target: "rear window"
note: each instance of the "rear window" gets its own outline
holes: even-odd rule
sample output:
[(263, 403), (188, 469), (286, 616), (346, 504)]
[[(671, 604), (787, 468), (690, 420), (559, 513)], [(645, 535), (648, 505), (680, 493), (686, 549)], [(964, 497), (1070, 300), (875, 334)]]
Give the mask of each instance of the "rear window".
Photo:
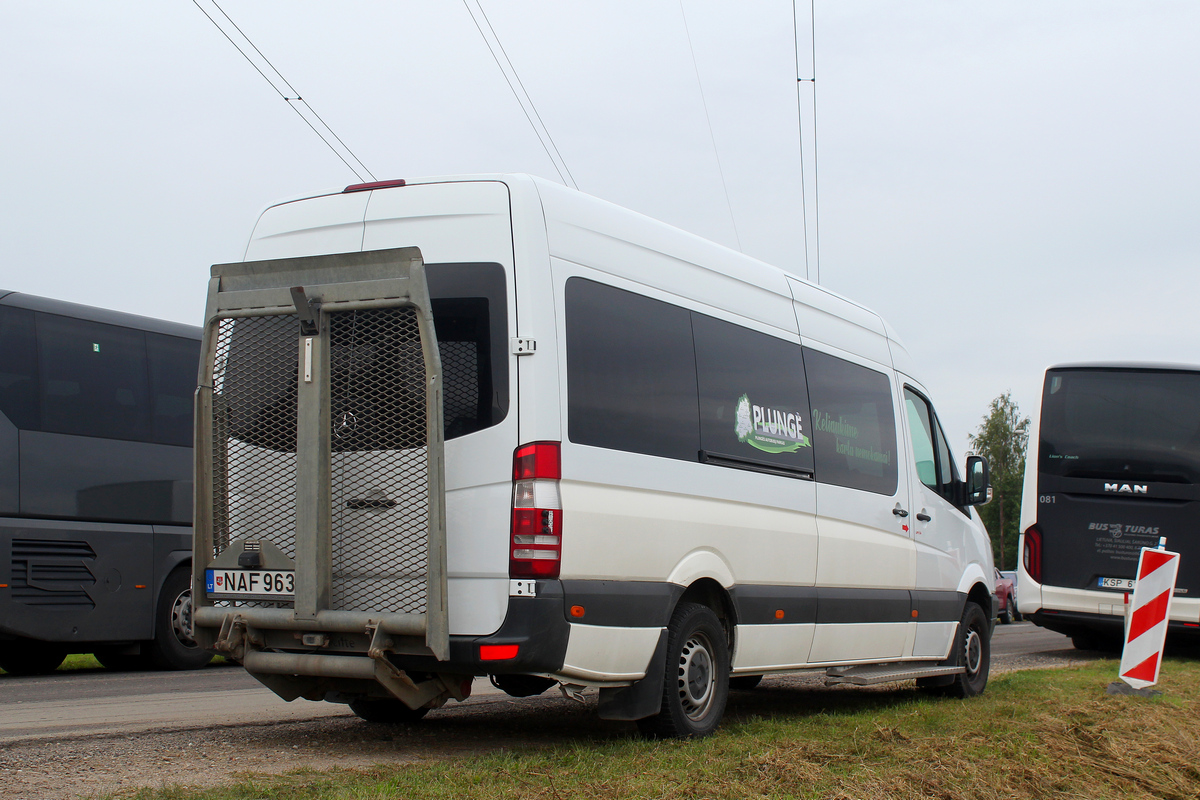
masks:
[(1178, 371), (1103, 369), (1068, 369), (1048, 371), (1044, 387), (1040, 429), (1039, 470), (1059, 477), (1104, 478), (1183, 483), (1200, 483), (1200, 373)]

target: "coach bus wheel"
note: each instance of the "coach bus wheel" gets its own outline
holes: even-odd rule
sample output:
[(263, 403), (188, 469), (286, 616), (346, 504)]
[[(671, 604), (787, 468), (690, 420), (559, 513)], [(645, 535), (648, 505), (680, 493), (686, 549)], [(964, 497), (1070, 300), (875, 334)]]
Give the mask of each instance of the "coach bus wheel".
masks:
[(0, 644), (0, 668), (13, 675), (39, 675), (52, 673), (60, 666), (66, 655), (66, 649), (53, 644), (28, 640), (17, 640)]
[(637, 721), (642, 734), (655, 738), (699, 738), (712, 733), (720, 722), (727, 700), (729, 688), (729, 654), (725, 632), (719, 620), (710, 608), (696, 603), (682, 602), (676, 608), (668, 627), (667, 654), (662, 705), (659, 714)]
[(350, 709), (359, 717), (368, 722), (392, 724), (409, 724), (417, 722), (425, 716), (430, 710), (426, 707), (412, 709), (397, 699), (358, 698), (349, 703)]
[(94, 650), (93, 655), (100, 664), (111, 671), (135, 671), (149, 668), (148, 658), (144, 655), (118, 652), (120, 648), (109, 648), (99, 647)]
[(155, 636), (149, 647), (149, 661), (154, 668), (166, 670), (186, 670), (202, 668), (211, 660), (211, 654), (198, 647), (192, 636), (192, 601), (189, 570), (180, 568), (171, 572), (164, 583), (160, 593), (155, 620)]

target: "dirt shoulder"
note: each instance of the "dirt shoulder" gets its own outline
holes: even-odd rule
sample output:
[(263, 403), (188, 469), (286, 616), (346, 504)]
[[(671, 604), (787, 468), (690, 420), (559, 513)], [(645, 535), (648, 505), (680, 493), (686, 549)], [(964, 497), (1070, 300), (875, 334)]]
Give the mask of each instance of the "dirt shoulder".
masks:
[[(9, 800), (63, 800), (108, 794), (127, 795), (139, 788), (177, 785), (201, 787), (228, 783), (240, 774), (283, 773), (295, 770), (362, 769), (379, 763), (396, 764), (523, 747), (547, 746), (567, 741), (608, 740), (632, 735), (633, 725), (597, 719), (594, 694), (583, 704), (549, 692), (545, 696), (518, 700), (499, 695), (483, 696), (433, 712), (417, 726), (405, 728), (365, 723), (349, 713), (307, 720), (266, 724), (212, 725), (164, 729), (136, 734), (73, 736), (11, 741), (0, 746), (0, 795)], [(730, 720), (785, 712), (803, 714), (817, 706), (815, 692), (895, 692), (897, 683), (879, 687), (825, 687), (820, 673), (768, 677), (756, 691), (732, 693), (727, 714)], [(1073, 666), (1093, 660), (1090, 654), (1067, 650), (1029, 655), (1001, 655), (993, 658), (993, 675), (1024, 669)]]

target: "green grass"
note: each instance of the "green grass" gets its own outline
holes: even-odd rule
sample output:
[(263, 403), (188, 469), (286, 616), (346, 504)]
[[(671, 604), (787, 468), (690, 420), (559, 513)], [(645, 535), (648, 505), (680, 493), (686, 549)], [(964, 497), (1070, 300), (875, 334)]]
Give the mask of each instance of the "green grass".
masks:
[[(1200, 662), (1168, 660), (1160, 680), (1161, 698), (1106, 696), (1105, 688), (1116, 676), (1115, 664), (1107, 660), (1077, 669), (1030, 671), (995, 677), (984, 696), (967, 701), (930, 698), (915, 690), (807, 690), (766, 687), (751, 693), (734, 693), (726, 722), (715, 736), (698, 742), (644, 742), (617, 726), (598, 724), (589, 739), (558, 743), (552, 734), (527, 736), (535, 744), (486, 755), (461, 755), (462, 741), (446, 742), (455, 755), (408, 764), (382, 764), (368, 770), (303, 771), (280, 776), (247, 775), (227, 787), (198, 791), (176, 788), (139, 790), (138, 800), (271, 800), (419, 798), (528, 798), (610, 800), (629, 798), (814, 799), (933, 798), (972, 800), (1000, 798), (1194, 798), (1200, 795)], [(501, 747), (513, 726), (496, 723), (494, 734), (482, 728), (480, 749)], [(436, 748), (438, 738), (420, 737)]]

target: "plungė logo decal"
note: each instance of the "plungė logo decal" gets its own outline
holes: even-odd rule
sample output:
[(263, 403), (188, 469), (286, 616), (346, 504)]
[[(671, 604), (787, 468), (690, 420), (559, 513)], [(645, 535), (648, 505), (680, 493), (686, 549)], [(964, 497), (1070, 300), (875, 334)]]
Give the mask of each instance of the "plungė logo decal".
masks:
[(745, 393), (738, 399), (735, 410), (735, 432), (739, 441), (750, 445), (762, 451), (772, 453), (795, 452), (800, 448), (812, 446), (809, 439), (804, 433), (801, 414), (752, 404)]
[(1148, 485), (1139, 484), (1117, 483), (1112, 483), (1104, 482), (1104, 491), (1109, 492), (1129, 494), (1148, 494)]

